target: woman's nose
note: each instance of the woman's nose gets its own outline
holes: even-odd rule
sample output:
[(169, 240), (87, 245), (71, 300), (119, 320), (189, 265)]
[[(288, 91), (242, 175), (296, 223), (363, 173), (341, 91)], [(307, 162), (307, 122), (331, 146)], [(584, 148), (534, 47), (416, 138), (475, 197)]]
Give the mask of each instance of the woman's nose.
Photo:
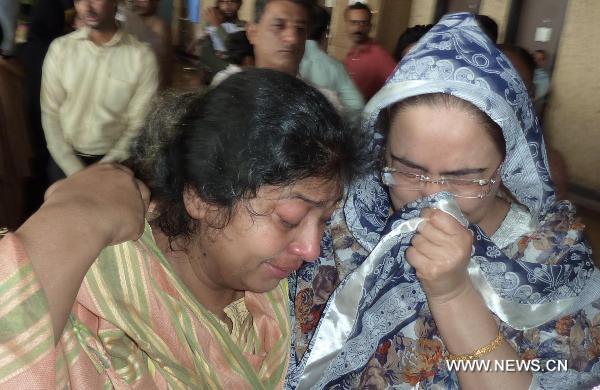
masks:
[(311, 262), (317, 260), (320, 254), (320, 243), (324, 233), (324, 224), (320, 223), (311, 223), (313, 224), (308, 224), (300, 231), (298, 233), (291, 245), (290, 251), (296, 255), (300, 256), (306, 261)]

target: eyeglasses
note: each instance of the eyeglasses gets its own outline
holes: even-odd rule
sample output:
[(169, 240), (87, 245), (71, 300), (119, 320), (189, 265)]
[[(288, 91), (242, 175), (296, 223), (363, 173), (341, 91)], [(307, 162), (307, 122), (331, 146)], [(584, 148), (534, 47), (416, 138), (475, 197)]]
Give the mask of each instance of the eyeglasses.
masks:
[(370, 21), (368, 20), (349, 20), (349, 23), (353, 26), (368, 26), (370, 23)]
[(489, 179), (455, 179), (442, 176), (436, 179), (423, 175), (406, 172), (390, 167), (384, 167), (381, 173), (382, 180), (384, 184), (391, 187), (396, 187), (405, 190), (421, 190), (427, 183), (438, 184), (446, 191), (453, 193), (455, 197), (466, 198), (483, 198), (487, 196), (491, 190), (491, 188), (498, 180), (497, 178), (503, 165), (501, 163)]

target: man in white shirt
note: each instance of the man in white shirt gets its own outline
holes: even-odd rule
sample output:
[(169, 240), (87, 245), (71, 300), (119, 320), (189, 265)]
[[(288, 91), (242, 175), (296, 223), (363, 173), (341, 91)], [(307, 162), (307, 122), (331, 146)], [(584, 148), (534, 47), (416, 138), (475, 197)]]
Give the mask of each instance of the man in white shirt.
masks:
[(242, 4), (242, 0), (217, 0), (217, 7), (213, 8), (209, 8), (205, 10), (205, 17), (208, 24), (206, 30), (210, 36), (215, 51), (222, 52), (227, 52), (226, 43), (227, 35), (244, 30), (246, 23), (238, 18), (238, 12)]
[(201, 67), (210, 74), (214, 74), (226, 68), (228, 64), (226, 60), (227, 54), (227, 42), (230, 35), (245, 30), (246, 22), (239, 19), (238, 12), (242, 4), (242, 0), (217, 0), (214, 7), (204, 8), (202, 16), (203, 21), (196, 26), (196, 40), (190, 51), (199, 56), (199, 62)]
[(330, 16), (327, 10), (321, 6), (316, 6), (314, 12), (310, 27), (310, 32), (306, 41), (304, 55), (300, 64), (299, 70), (301, 78), (309, 82), (313, 85), (330, 90), (336, 93), (344, 109), (346, 116), (351, 123), (356, 126), (360, 125), (360, 118), (364, 105), (364, 101), (360, 92), (356, 87), (346, 71), (344, 65), (327, 54), (322, 47), (326, 46), (326, 34), (330, 21)]
[[(248, 24), (246, 32), (249, 42), (253, 45), (256, 68), (266, 68), (275, 70), (299, 77), (299, 67), (304, 53), (308, 30), (309, 19), (313, 9), (312, 0), (257, 0), (255, 4), (255, 14), (254, 21)], [(335, 92), (326, 88), (315, 86), (334, 106), (341, 114), (345, 113), (339, 98)], [(230, 67), (214, 76), (220, 82), (231, 74), (242, 70), (238, 67)], [(215, 87), (217, 82), (210, 85)]]
[(140, 129), (150, 102), (156, 91), (158, 83), (158, 71), (155, 57), (151, 50), (132, 36), (122, 31), (115, 20), (118, 0), (74, 0), (75, 8), (83, 25), (81, 29), (53, 41), (44, 61), (41, 96), (42, 122), (49, 151), (52, 159), (49, 169), (50, 181), (73, 174), (93, 162), (121, 162), (129, 157), (129, 145)]

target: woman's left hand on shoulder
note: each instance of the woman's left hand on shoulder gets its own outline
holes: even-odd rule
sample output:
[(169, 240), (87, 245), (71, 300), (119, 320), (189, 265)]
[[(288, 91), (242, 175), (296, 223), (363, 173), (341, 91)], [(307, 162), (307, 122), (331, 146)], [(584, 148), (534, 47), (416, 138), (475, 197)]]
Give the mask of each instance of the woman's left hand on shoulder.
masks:
[(451, 300), (467, 289), (471, 284), (467, 269), (470, 257), (473, 239), (472, 232), (464, 227), (454, 218), (441, 210), (431, 209), (424, 209), (420, 215), (426, 220), (420, 223), (409, 247), (406, 252), (407, 261), (416, 269), (416, 273), (429, 300), (442, 303)]

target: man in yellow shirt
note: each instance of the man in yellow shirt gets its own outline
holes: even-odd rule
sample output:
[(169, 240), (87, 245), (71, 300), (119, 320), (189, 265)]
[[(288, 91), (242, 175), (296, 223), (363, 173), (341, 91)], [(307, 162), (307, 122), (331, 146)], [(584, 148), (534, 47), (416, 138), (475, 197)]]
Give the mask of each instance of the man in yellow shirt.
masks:
[(49, 152), (52, 158), (49, 168), (50, 181), (55, 181), (65, 175), (70, 175), (95, 162), (121, 162), (129, 156), (129, 145), (141, 127), (150, 101), (155, 94), (158, 83), (158, 70), (155, 57), (151, 50), (132, 36), (121, 30), (115, 20), (118, 0), (74, 0), (75, 7), (83, 28), (53, 41), (44, 61), (41, 94), (42, 122)]

